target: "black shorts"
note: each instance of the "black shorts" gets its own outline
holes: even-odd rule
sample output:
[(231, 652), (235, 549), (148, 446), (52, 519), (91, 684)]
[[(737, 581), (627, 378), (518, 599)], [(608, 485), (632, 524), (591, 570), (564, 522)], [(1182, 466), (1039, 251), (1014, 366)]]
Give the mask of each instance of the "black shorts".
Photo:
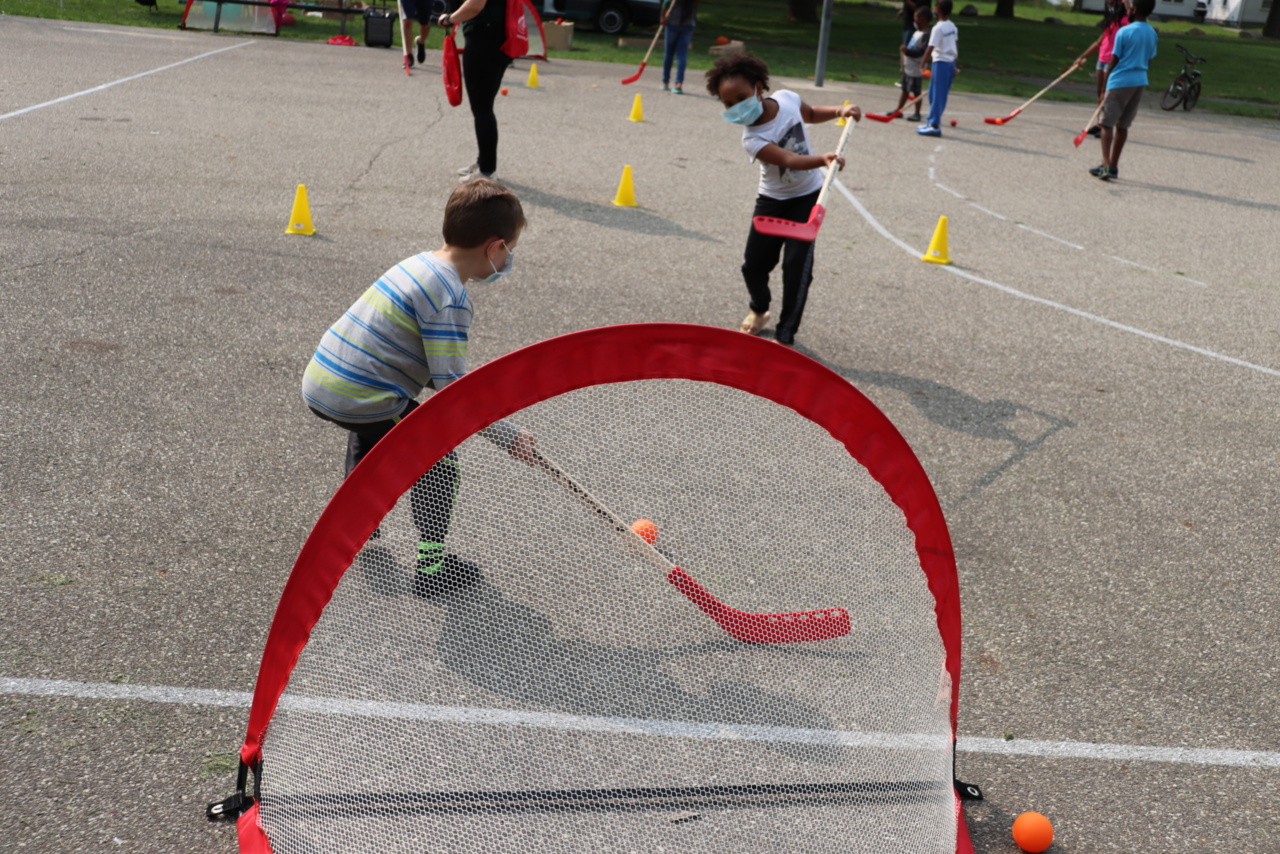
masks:
[(922, 90), (922, 77), (916, 77), (910, 76), (904, 73), (901, 79), (901, 87), (902, 91), (919, 98)]
[(441, 15), (445, 13), (444, 0), (398, 0), (400, 11), (405, 20), (416, 20), (421, 23), (430, 25)]

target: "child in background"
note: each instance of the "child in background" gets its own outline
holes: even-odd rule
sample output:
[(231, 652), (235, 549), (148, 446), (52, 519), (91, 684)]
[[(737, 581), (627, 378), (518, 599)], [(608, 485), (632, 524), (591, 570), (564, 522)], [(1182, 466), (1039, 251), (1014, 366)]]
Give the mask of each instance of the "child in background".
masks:
[(1157, 55), (1158, 34), (1146, 21), (1155, 6), (1155, 0), (1135, 0), (1130, 7), (1131, 23), (1119, 30), (1116, 34), (1100, 120), (1101, 132), (1102, 164), (1088, 171), (1102, 180), (1118, 179), (1118, 162), (1143, 93), (1148, 83), (1148, 71), (1150, 60)]
[(668, 91), (673, 61), (676, 61), (675, 86), (669, 90), (677, 94), (683, 94), (683, 83), (687, 62), (688, 51), (692, 41), (696, 24), (697, 0), (671, 0), (670, 4), (664, 3), (659, 22), (665, 27), (664, 42), (664, 55), (662, 81), (662, 91)]
[(939, 23), (933, 27), (921, 62), (922, 66), (931, 65), (932, 71), (929, 92), (930, 108), (927, 121), (917, 129), (917, 133), (927, 136), (940, 137), (942, 120), (951, 84), (954, 77), (958, 52), (958, 29), (950, 19), (954, 0), (938, 0), (935, 10)]
[(901, 92), (895, 113), (900, 113), (910, 97), (913, 99), (914, 113), (910, 120), (917, 122), (921, 121), (921, 98), (923, 73), (921, 61), (925, 51), (929, 36), (929, 26), (931, 22), (931, 13), (928, 8), (921, 6), (916, 9), (914, 17), (915, 31), (907, 44), (899, 47), (902, 58), (903, 74), (901, 82)]
[[(1110, 64), (1114, 57), (1113, 50), (1115, 36), (1119, 29), (1127, 25), (1129, 20), (1124, 0), (1107, 0), (1102, 26), (1103, 31), (1099, 38), (1084, 51), (1077, 60), (1078, 65), (1097, 48), (1098, 56), (1095, 71), (1098, 103), (1102, 103), (1106, 88)], [(1101, 129), (1099, 125), (1095, 124), (1087, 130), (1090, 135), (1099, 136)]]
[[(467, 345), (474, 310), (465, 286), (468, 281), (493, 282), (510, 272), (525, 219), (518, 198), (499, 183), (488, 179), (477, 179), (454, 190), (445, 208), (442, 248), (409, 257), (385, 272), (325, 334), (304, 373), (301, 394), (315, 415), (348, 431), (345, 469), (348, 475), (372, 448), (418, 405), (415, 399), (427, 386), (440, 390), (466, 372)], [(433, 466), (411, 489), (412, 517), (420, 537), (417, 568), (409, 588), (419, 596), (427, 597), (475, 579), (475, 567), (444, 551), (458, 477), (458, 459), (453, 451)], [(528, 464), (533, 462), (534, 436), (500, 420), (484, 431), (485, 436)]]
[[(833, 152), (815, 155), (805, 126), (845, 117), (858, 121), (862, 114), (857, 106), (810, 106), (790, 90), (781, 90), (768, 97), (768, 68), (764, 61), (750, 54), (741, 53), (721, 57), (706, 74), (707, 90), (725, 105), (724, 120), (743, 126), (743, 146), (752, 159), (760, 162), (759, 193), (753, 214), (806, 223), (817, 200), (823, 180), (817, 170), (822, 166), (843, 168), (844, 160)], [(769, 278), (781, 255), (783, 268), (783, 302), (774, 340), (791, 347), (801, 321), (812, 276), (814, 243), (762, 234), (751, 227), (741, 269), (750, 297), (749, 312), (739, 328), (744, 332), (758, 335), (768, 322), (771, 299)]]

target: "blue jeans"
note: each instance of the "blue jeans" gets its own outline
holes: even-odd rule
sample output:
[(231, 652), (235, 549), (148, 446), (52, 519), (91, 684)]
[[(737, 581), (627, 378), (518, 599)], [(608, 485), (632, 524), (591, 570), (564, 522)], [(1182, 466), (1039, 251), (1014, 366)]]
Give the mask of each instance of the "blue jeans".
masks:
[(688, 50), (690, 46), (695, 29), (694, 25), (674, 25), (668, 24), (665, 29), (665, 42), (663, 66), (663, 86), (667, 85), (671, 78), (671, 70), (673, 58), (678, 59), (675, 86), (682, 86), (686, 68)]
[(955, 62), (938, 62), (934, 61), (931, 66), (932, 70), (929, 89), (929, 101), (930, 105), (927, 122), (930, 127), (940, 128), (950, 88), (955, 72)]

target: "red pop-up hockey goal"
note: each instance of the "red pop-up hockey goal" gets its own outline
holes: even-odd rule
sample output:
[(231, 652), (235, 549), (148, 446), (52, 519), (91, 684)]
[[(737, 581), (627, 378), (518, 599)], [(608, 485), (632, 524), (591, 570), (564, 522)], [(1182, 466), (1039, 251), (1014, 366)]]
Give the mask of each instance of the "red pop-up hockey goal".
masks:
[(742, 333), (682, 324), (640, 324), (589, 330), (545, 341), (486, 364), (434, 395), (393, 430), (344, 481), (312, 531), (285, 587), (266, 644), (243, 747), (239, 793), (210, 811), (238, 818), (241, 852), (753, 852), (972, 852), (952, 772), (960, 666), (960, 612), (954, 555), (939, 503), (916, 457), (886, 416), (844, 379), (799, 353)]

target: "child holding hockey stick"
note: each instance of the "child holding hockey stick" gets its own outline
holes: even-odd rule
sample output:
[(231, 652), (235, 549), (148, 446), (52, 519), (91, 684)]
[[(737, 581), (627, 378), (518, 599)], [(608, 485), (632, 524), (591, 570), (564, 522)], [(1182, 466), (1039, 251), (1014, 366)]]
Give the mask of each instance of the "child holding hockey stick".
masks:
[(929, 38), (929, 30), (932, 18), (930, 10), (926, 6), (922, 5), (916, 9), (914, 17), (915, 30), (908, 43), (899, 47), (902, 58), (901, 94), (893, 114), (901, 114), (903, 108), (910, 98), (914, 105), (914, 114), (910, 117), (910, 121), (921, 122), (921, 99), (923, 74), (922, 60)]
[[(833, 152), (815, 155), (805, 125), (846, 117), (858, 122), (863, 114), (858, 106), (809, 106), (796, 93), (782, 89), (768, 97), (768, 68), (764, 61), (746, 52), (721, 57), (706, 74), (706, 89), (725, 105), (724, 120), (743, 126), (743, 147), (751, 158), (760, 162), (759, 193), (753, 214), (806, 223), (818, 197), (823, 181), (817, 170), (821, 167), (843, 168), (844, 160)], [(741, 270), (750, 296), (749, 312), (739, 328), (749, 334), (759, 334), (768, 322), (771, 303), (770, 276), (782, 256), (783, 301), (775, 335), (777, 342), (792, 347), (801, 321), (812, 277), (814, 242), (762, 234), (753, 226), (748, 236)]]
[[(387, 270), (324, 335), (304, 373), (302, 396), (315, 415), (348, 431), (345, 473), (349, 474), (371, 449), (419, 404), (414, 399), (428, 386), (438, 391), (466, 373), (467, 345), (474, 310), (466, 287), (467, 281), (494, 282), (510, 272), (525, 219), (520, 202), (512, 192), (495, 181), (481, 178), (457, 187), (446, 204), (443, 228), (444, 245), (435, 251), (416, 254)], [(411, 489), (412, 518), (419, 534), (418, 559), (410, 590), (424, 598), (474, 579), (475, 568), (444, 551), (458, 478), (458, 459), (452, 452), (435, 464)], [(534, 436), (502, 420), (485, 429), (484, 435), (524, 462), (534, 464)]]

